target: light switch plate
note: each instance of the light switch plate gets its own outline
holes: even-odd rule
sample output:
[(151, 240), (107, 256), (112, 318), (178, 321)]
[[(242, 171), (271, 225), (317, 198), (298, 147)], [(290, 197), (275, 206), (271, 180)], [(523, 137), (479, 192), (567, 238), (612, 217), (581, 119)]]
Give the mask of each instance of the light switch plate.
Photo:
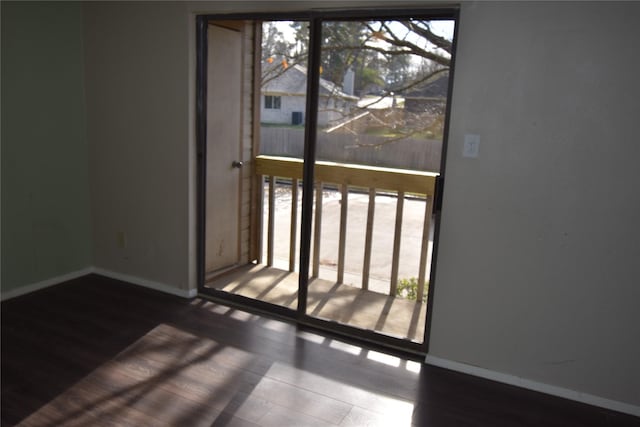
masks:
[(479, 154), (480, 135), (472, 134), (465, 134), (463, 150), (463, 157), (472, 158), (477, 158)]

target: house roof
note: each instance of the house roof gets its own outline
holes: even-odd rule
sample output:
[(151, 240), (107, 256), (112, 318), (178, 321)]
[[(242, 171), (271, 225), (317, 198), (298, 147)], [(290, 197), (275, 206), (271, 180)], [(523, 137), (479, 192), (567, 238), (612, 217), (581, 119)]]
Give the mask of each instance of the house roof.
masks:
[[(279, 93), (291, 95), (306, 95), (307, 83), (307, 68), (298, 64), (289, 67), (283, 70), (278, 68), (283, 67), (279, 64), (266, 64), (263, 69), (263, 76), (268, 76), (273, 75), (274, 77), (269, 79), (263, 86), (262, 91), (269, 93)], [(325, 79), (320, 78), (320, 95), (331, 95), (340, 97), (346, 99), (356, 100), (359, 98), (347, 94), (342, 91), (340, 87)]]
[(447, 98), (449, 79), (448, 73), (434, 80), (429, 82), (422, 86), (417, 89), (410, 92), (405, 95), (405, 98)]

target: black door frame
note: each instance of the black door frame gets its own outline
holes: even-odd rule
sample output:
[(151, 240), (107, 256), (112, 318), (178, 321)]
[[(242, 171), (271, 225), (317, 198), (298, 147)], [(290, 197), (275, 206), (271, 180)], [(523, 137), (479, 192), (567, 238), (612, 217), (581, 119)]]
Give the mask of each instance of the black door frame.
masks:
[[(435, 283), (435, 277), (447, 151), (459, 23), (459, 6), (444, 8), (396, 9), (357, 9), (322, 11), (310, 11), (295, 13), (254, 13), (197, 15), (196, 20), (196, 116), (197, 170), (197, 274), (199, 295), (236, 307), (278, 317), (369, 344), (410, 354), (421, 355), (428, 354)], [(454, 20), (454, 33), (449, 78), (449, 84), (444, 126), (440, 174), (437, 180), (433, 212), (435, 217), (434, 240), (427, 298), (427, 312), (423, 343), (418, 343), (311, 316), (306, 314), (312, 229), (314, 177), (321, 48), (321, 27), (323, 21), (336, 21), (417, 18), (428, 20)], [(216, 20), (288, 21), (293, 20), (309, 22), (310, 27), (304, 153), (302, 206), (299, 263), (298, 305), (297, 310), (238, 295), (205, 287), (205, 263), (206, 203), (206, 147), (208, 23)]]

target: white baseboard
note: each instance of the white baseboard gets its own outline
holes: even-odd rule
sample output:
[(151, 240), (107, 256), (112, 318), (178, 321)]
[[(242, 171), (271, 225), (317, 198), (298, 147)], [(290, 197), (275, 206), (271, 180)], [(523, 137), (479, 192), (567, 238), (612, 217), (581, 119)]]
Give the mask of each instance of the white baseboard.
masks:
[(430, 355), (427, 355), (425, 361), (427, 364), (475, 376), (543, 393), (603, 408), (608, 409), (635, 416), (640, 416), (640, 406), (630, 404), (604, 398), (560, 387), (538, 382), (524, 378), (498, 372), (483, 368)]
[(193, 298), (197, 296), (197, 289), (186, 290), (146, 279), (110, 271), (105, 269), (93, 267), (87, 267), (87, 268), (51, 278), (32, 284), (19, 287), (0, 294), (0, 300), (3, 301), (33, 292), (93, 273), (107, 277), (160, 291), (166, 293), (185, 298)]
[(93, 273), (114, 279), (145, 287), (184, 298), (194, 298), (197, 294), (197, 289), (180, 289), (173, 286), (138, 277), (119, 273), (100, 268), (92, 268)]
[(12, 289), (6, 292), (2, 292), (0, 296), (0, 300), (3, 301), (39, 290), (90, 274), (95, 270), (91, 267), (87, 267), (87, 268), (51, 278), (35, 283), (18, 287), (19, 288)]

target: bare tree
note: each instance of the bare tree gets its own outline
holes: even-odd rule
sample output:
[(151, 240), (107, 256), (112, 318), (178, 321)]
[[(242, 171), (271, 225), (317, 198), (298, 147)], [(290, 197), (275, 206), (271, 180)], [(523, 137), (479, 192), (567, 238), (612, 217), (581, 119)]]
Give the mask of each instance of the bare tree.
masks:
[[(338, 89), (342, 86), (344, 74), (350, 69), (355, 72), (355, 93), (362, 96), (372, 92), (376, 96), (360, 107), (342, 112), (345, 116), (345, 122), (354, 117), (359, 117), (375, 105), (393, 97), (395, 107), (395, 96), (409, 94), (448, 73), (451, 61), (452, 39), (437, 34), (431, 21), (415, 19), (403, 20), (341, 21), (326, 21), (322, 29), (322, 77), (334, 83), (335, 87), (332, 96), (344, 96)], [(442, 121), (437, 112), (427, 109), (422, 113), (404, 112), (401, 120), (399, 114), (379, 115), (375, 118), (377, 125), (393, 129), (392, 136), (385, 139), (384, 144), (425, 133)], [(264, 44), (278, 43), (278, 37), (271, 37), (272, 29), (268, 28), (269, 33), (263, 39), (263, 51), (276, 52), (288, 65), (306, 61), (309, 32), (305, 22), (291, 23), (296, 40), (289, 40), (286, 45), (280, 44), (276, 50)], [(270, 75), (263, 75), (263, 84), (286, 71), (286, 66), (280, 67), (275, 66)], [(356, 142), (353, 147), (361, 146)]]

